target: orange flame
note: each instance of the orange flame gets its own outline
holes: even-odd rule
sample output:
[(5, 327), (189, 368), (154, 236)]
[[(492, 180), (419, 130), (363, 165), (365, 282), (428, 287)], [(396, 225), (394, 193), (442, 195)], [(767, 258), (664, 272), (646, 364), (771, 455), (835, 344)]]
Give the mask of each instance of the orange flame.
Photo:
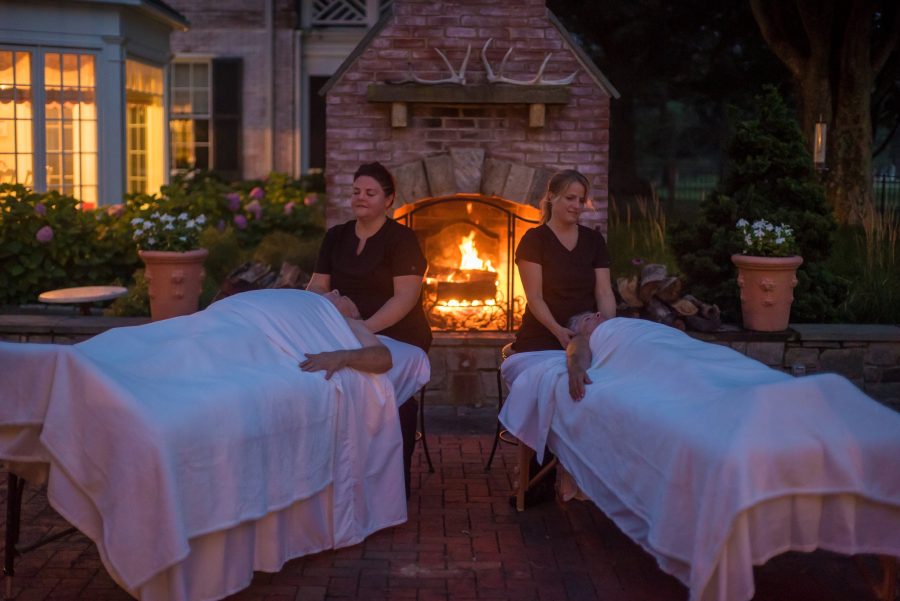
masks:
[(479, 256), (474, 241), (475, 233), (473, 230), (469, 235), (463, 238), (458, 246), (462, 256), (459, 270), (475, 270), (496, 272), (496, 270), (492, 265), (490, 260), (484, 261)]

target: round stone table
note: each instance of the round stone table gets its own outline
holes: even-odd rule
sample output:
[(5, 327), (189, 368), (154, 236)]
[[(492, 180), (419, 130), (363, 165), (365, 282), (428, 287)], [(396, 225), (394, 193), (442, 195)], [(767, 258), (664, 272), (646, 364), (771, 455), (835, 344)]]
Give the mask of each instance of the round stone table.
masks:
[(37, 299), (41, 302), (51, 304), (71, 304), (79, 306), (83, 315), (90, 315), (90, 307), (92, 303), (112, 300), (124, 296), (127, 292), (126, 288), (119, 286), (85, 286), (53, 290), (41, 293)]

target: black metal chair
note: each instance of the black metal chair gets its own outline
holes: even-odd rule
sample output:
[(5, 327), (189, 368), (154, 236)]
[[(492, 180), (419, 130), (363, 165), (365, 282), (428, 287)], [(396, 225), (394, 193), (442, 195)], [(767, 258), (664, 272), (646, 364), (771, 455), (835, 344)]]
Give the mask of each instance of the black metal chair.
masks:
[(419, 428), (416, 434), (416, 440), (422, 440), (422, 446), (429, 469), (429, 473), (434, 473), (435, 471), (430, 454), (427, 442), (425, 422), (425, 399), (427, 384), (422, 387), (420, 392), (419, 405), (419, 413), (418, 418), (419, 424)]
[[(496, 452), (500, 442), (514, 445), (518, 445), (518, 441), (508, 433), (502, 426), (498, 418), (492, 449), (489, 458), (485, 466), (484, 470), (489, 472)], [(498, 414), (502, 409), (504, 401), (503, 390), (503, 385), (500, 366), (495, 369), (498, 395)], [(501, 348), (501, 363), (513, 353), (512, 342)]]

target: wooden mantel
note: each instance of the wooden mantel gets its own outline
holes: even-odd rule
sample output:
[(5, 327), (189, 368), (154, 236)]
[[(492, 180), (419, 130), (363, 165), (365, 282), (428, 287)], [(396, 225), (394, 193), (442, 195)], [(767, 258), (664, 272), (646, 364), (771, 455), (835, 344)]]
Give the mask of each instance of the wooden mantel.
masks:
[(529, 104), (529, 127), (543, 127), (545, 123), (546, 104), (567, 104), (570, 99), (570, 92), (567, 87), (542, 85), (522, 86), (507, 84), (476, 84), (470, 85), (448, 84), (429, 84), (407, 83), (403, 84), (369, 84), (367, 91), (367, 100), (371, 102), (390, 103), (392, 127), (407, 127), (407, 103), (470, 104)]

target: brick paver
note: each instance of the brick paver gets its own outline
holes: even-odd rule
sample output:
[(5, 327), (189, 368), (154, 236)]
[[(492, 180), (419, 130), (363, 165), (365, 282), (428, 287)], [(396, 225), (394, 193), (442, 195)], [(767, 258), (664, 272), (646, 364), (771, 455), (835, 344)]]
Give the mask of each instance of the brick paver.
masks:
[[(593, 504), (575, 501), (562, 505), (551, 502), (518, 514), (508, 505), (516, 450), (504, 444), (489, 474), (482, 469), (493, 439), (488, 435), (450, 435), (428, 436), (437, 473), (427, 473), (421, 453), (417, 453), (408, 523), (377, 533), (357, 546), (292, 560), (277, 574), (257, 573), (252, 584), (229, 601), (417, 600), (424, 601), (686, 601), (688, 592), (678, 581), (658, 570), (654, 560), (624, 535)], [(131, 598), (114, 584), (100, 562), (95, 546), (84, 536), (76, 534), (19, 558), (13, 591), (16, 601), (77, 599), (95, 601)], [(783, 555), (756, 569), (757, 601), (861, 601), (872, 599), (852, 559), (824, 552)], [(44, 492), (29, 487), (24, 497), (22, 541), (67, 528), (67, 524), (48, 506)], [(5, 471), (0, 489), (3, 501), (1, 516), (5, 517)]]

